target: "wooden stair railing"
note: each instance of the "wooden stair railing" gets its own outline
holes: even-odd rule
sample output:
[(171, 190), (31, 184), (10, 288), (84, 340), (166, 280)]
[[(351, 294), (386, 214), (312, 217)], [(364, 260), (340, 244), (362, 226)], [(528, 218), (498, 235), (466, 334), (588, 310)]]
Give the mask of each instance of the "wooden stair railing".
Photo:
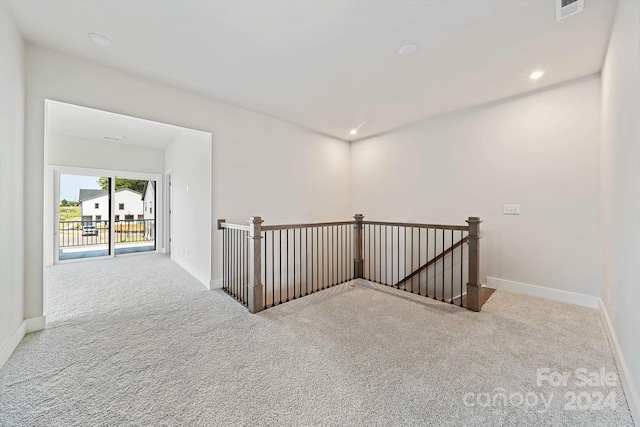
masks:
[(393, 287), (399, 288), (401, 284), (407, 281), (433, 265), (448, 255), (468, 241), (468, 237), (464, 237), (464, 238), (433, 258), (416, 270), (393, 285)]
[[(376, 281), (376, 262), (376, 255), (379, 260), (378, 269), (380, 274), (382, 252), (376, 252), (376, 228), (380, 239), (383, 226), (385, 242), (387, 246), (387, 227), (390, 228), (391, 244), (388, 253), (385, 245), (385, 277), (387, 273), (387, 254), (390, 255), (391, 280), (377, 282), (398, 288), (432, 266), (440, 265), (444, 268), (444, 258), (451, 254), (450, 290), (445, 294), (443, 269), (441, 298), (450, 302), (460, 297), (460, 304), (472, 311), (480, 311), (489, 294), (480, 282), (479, 233), (480, 217), (469, 217), (466, 225), (444, 225), (365, 221), (363, 215), (357, 214), (352, 221), (305, 224), (263, 225), (262, 217), (251, 217), (246, 224), (227, 223), (224, 219), (218, 220), (218, 229), (223, 230), (223, 289), (237, 299), (254, 314), (268, 308), (358, 278)], [(418, 229), (418, 265), (422, 262), (420, 254), (420, 230), (427, 230), (425, 241), (429, 241), (429, 230), (441, 230), (442, 242), (441, 249), (445, 246), (445, 229), (450, 246), (406, 276), (406, 272), (413, 270), (414, 228)], [(459, 248), (461, 252), (458, 286), (459, 297), (455, 296), (453, 290), (453, 254)], [(464, 244), (468, 244), (466, 292), (463, 271), (462, 253)], [(394, 277), (400, 276), (400, 262), (405, 266), (405, 277), (394, 283)], [(401, 228), (404, 234), (402, 253), (400, 247), (400, 233)], [(394, 226), (397, 230), (396, 236), (397, 249), (394, 255)], [(407, 249), (409, 230), (411, 234), (410, 249)], [(459, 234), (459, 240), (454, 243), (454, 232)], [(394, 259), (397, 267), (394, 275)], [(434, 277), (434, 298), (436, 298)], [(428, 245), (426, 251), (428, 260)]]

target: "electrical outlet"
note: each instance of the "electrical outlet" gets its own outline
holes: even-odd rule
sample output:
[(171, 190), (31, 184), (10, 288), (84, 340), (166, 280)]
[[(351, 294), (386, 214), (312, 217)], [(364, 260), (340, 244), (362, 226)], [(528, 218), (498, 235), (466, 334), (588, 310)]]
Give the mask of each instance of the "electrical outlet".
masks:
[(504, 205), (503, 208), (503, 214), (506, 215), (519, 215), (520, 213), (520, 207), (517, 203), (512, 205)]

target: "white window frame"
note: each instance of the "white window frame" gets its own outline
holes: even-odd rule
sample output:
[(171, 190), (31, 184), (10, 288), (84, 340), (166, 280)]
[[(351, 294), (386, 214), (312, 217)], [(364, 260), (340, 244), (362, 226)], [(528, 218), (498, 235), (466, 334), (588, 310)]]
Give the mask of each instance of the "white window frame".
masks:
[[(45, 205), (45, 234), (44, 238), (45, 244), (45, 259), (46, 265), (60, 264), (110, 258), (115, 257), (115, 245), (109, 256), (69, 260), (59, 260), (59, 223), (60, 175), (105, 176), (111, 178), (113, 185), (116, 178), (124, 178), (156, 181), (156, 200), (161, 206), (163, 202), (163, 174), (123, 171), (117, 170), (99, 169), (53, 165), (48, 165), (45, 186), (45, 200), (50, 200)], [(156, 213), (156, 250), (142, 253), (159, 252), (164, 252), (164, 232), (162, 209)], [(115, 242), (115, 218), (116, 214), (115, 195), (115, 184), (110, 187), (110, 201), (111, 205), (109, 221), (111, 225), (110, 230), (109, 242)], [(135, 256), (139, 253), (123, 254), (117, 256)]]

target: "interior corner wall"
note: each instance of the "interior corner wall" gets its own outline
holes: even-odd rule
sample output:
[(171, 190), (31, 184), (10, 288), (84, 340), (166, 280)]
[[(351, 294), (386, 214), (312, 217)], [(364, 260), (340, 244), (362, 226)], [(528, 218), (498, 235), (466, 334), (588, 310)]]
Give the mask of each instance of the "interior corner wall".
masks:
[[(210, 221), (223, 217), (228, 220), (243, 222), (251, 216), (261, 215), (266, 223), (275, 224), (284, 222), (344, 220), (352, 215), (349, 209), (349, 146), (347, 142), (316, 134), (300, 127), (134, 75), (109, 68), (35, 45), (26, 43), (26, 133), (25, 137), (26, 171), (26, 204), (30, 209), (25, 212), (27, 265), (26, 272), (25, 309), (27, 317), (40, 316), (43, 310), (43, 192), (45, 156), (44, 149), (44, 100), (49, 99), (161, 122), (211, 133), (212, 211)], [(221, 233), (213, 228), (211, 242), (212, 248), (210, 277), (215, 280), (221, 276)], [(200, 224), (191, 224), (195, 228), (200, 228)]]
[[(525, 286), (530, 285), (586, 295), (590, 301), (598, 301), (600, 277), (599, 205), (600, 91), (600, 76), (592, 77), (524, 96), (432, 119), (386, 134), (352, 143), (351, 161), (353, 210), (363, 213), (366, 219), (429, 223), (465, 224), (467, 217), (478, 216), (482, 219), (481, 262), (482, 282), (486, 283), (487, 277)], [(503, 215), (504, 204), (520, 204), (520, 216)]]
[(179, 135), (165, 151), (165, 169), (171, 172), (172, 224), (171, 258), (197, 278), (207, 287), (211, 287), (211, 240), (213, 225), (211, 218), (212, 183), (211, 172), (212, 153), (211, 146), (211, 136), (202, 132), (182, 131)]
[(619, 0), (608, 51), (602, 73), (602, 140), (601, 163), (601, 190), (602, 280), (601, 299), (613, 333), (613, 340), (618, 352), (619, 364), (623, 366), (621, 376), (627, 379), (627, 397), (636, 421), (640, 426), (640, 333), (640, 147), (640, 4), (633, 0)]
[(0, 1), (0, 219), (0, 367), (2, 366), (25, 332), (19, 333), (24, 317), (24, 300), (23, 295), (25, 262), (24, 261), (24, 219), (25, 215), (24, 194), (24, 100), (25, 81), (24, 72), (24, 47), (22, 38), (12, 18), (4, 6)]

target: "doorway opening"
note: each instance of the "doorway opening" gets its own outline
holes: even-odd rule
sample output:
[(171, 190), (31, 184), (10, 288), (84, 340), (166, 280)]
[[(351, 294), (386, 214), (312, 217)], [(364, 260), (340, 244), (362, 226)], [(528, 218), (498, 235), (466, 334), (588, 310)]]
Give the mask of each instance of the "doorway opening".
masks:
[(172, 172), (168, 171), (165, 175), (165, 179), (167, 191), (166, 198), (166, 219), (167, 217), (166, 226), (166, 235), (165, 252), (171, 254), (172, 239), (172, 235), (173, 225), (172, 226), (173, 216), (172, 212), (173, 210), (172, 179)]
[[(73, 264), (64, 268), (71, 271), (85, 268), (77, 262), (101, 262), (106, 258), (136, 256), (140, 253), (170, 253), (173, 260), (209, 288), (211, 282), (212, 190), (212, 138), (211, 133), (51, 100), (45, 100), (45, 179), (44, 218), (45, 268), (56, 269), (56, 264)], [(47, 302), (51, 290), (46, 273), (43, 299)], [(63, 292), (74, 290), (77, 283), (71, 283)], [(141, 261), (153, 258), (141, 257)]]

